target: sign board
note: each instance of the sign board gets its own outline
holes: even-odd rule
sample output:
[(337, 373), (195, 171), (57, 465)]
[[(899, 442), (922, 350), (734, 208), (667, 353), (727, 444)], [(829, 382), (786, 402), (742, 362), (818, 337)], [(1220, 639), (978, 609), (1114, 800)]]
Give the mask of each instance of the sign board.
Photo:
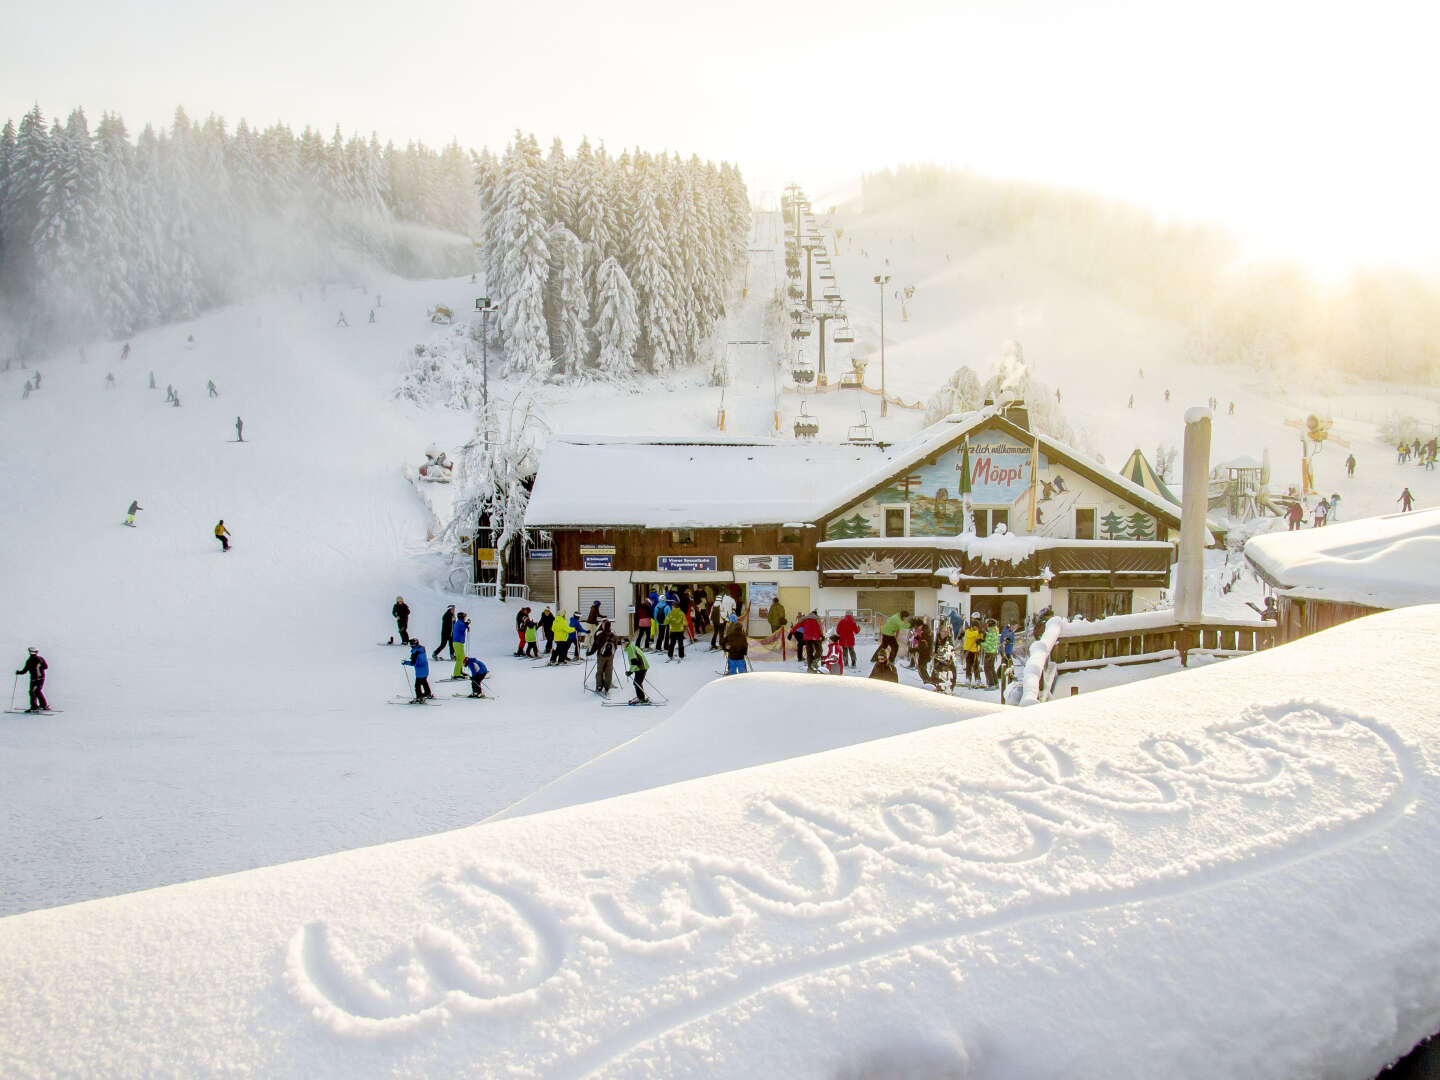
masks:
[(775, 555), (737, 555), (733, 557), (733, 568), (736, 572), (747, 571), (751, 572), (776, 571), (794, 571), (794, 555)]
[(493, 566), (496, 562), (496, 553), (494, 548), (474, 548), (474, 554), (475, 558), (481, 565), (488, 566)]
[(533, 548), (528, 550), (528, 558), (535, 560), (553, 559), (553, 549), (549, 548)]
[(612, 556), (617, 553), (615, 544), (597, 544), (591, 545), (583, 544), (579, 546), (581, 556), (592, 555), (608, 555)]
[(657, 556), (657, 571), (666, 572), (713, 572), (717, 570), (718, 556), (662, 556)]
[(583, 569), (589, 571), (612, 570), (612, 556), (605, 556), (587, 555), (583, 557)]
[(777, 582), (767, 582), (753, 581), (747, 583), (748, 602), (752, 612), (762, 618), (768, 616), (769, 609), (778, 598), (779, 586)]

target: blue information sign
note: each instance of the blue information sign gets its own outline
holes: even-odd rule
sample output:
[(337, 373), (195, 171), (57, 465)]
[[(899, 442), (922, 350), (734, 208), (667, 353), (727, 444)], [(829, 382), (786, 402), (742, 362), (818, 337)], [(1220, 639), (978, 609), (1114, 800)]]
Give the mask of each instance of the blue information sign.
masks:
[(528, 558), (538, 560), (549, 559), (553, 557), (553, 549), (549, 548), (534, 548), (528, 550)]
[(657, 570), (664, 572), (713, 572), (717, 570), (717, 556), (657, 556)]
[(612, 570), (612, 556), (596, 556), (588, 555), (583, 557), (583, 570)]

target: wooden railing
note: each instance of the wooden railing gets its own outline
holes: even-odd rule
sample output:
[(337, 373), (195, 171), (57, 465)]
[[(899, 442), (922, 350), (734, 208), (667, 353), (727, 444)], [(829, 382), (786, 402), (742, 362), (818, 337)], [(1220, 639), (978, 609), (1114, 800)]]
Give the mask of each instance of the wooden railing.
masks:
[(1178, 624), (1099, 633), (1061, 636), (1051, 654), (1051, 660), (1062, 670), (1113, 664), (1153, 662), (1178, 656), (1184, 665), (1191, 651), (1224, 656), (1243, 655), (1272, 647), (1277, 642), (1276, 627), (1271, 623), (1206, 621), (1202, 623), (1187, 625)]

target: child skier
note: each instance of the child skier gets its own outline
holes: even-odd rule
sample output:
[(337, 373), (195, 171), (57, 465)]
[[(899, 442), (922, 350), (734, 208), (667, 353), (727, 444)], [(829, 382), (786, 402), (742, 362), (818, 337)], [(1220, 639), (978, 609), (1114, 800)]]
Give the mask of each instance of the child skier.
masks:
[(451, 630), (451, 642), (455, 658), (452, 679), (458, 679), (464, 677), (465, 646), (470, 625), (466, 612), (458, 612)]
[(832, 633), (829, 637), (826, 652), (823, 659), (823, 665), (828, 673), (834, 675), (843, 675), (844, 662), (842, 648), (837, 634)]
[(402, 665), (411, 666), (414, 670), (415, 696), (410, 703), (414, 704), (420, 704), (433, 696), (428, 680), (428, 657), (425, 649), (417, 639), (410, 639), (411, 655), (409, 660), (402, 661)]
[(742, 674), (747, 670), (748, 636), (736, 613), (732, 612), (728, 618), (724, 639), (727, 658), (727, 675)]
[(470, 677), (471, 685), (470, 698), (481, 698), (485, 696), (481, 685), (488, 672), (486, 666), (474, 656), (465, 658), (464, 669)]
[(528, 619), (524, 630), (525, 642), (524, 655), (531, 658), (538, 658), (538, 645), (539, 627), (537, 622)]
[(625, 639), (625, 654), (628, 666), (627, 672), (632, 678), (635, 692), (635, 696), (629, 704), (639, 704), (648, 702), (643, 689), (643, 682), (647, 671), (650, 665), (642, 650), (632, 641)]
[(132, 500), (127, 512), (124, 524), (135, 528), (135, 514), (144, 508), (138, 504), (138, 500)]

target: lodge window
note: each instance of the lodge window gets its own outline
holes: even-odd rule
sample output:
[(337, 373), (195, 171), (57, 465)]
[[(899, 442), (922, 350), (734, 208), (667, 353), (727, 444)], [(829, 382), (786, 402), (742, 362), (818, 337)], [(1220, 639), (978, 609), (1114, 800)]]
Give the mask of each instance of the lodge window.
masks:
[(738, 544), (742, 542), (741, 533), (739, 529), (720, 529), (719, 542), (723, 544)]
[(1132, 590), (1074, 590), (1069, 591), (1069, 617), (1083, 616), (1087, 620), (1096, 620), (1113, 615), (1130, 614), (1132, 609)]
[(1075, 538), (1079, 540), (1092, 540), (1096, 538), (1095, 528), (1096, 520), (1096, 512), (1094, 508), (1077, 508), (1075, 512)]
[(903, 537), (908, 535), (908, 506), (888, 506), (883, 508), (883, 536), (888, 537)]
[(1004, 524), (1008, 527), (1008, 508), (991, 508), (979, 507), (973, 509), (976, 533), (980, 537), (985, 537), (993, 533), (998, 525)]
[(793, 545), (801, 543), (801, 538), (797, 532), (782, 528), (780, 532), (780, 543)]
[(694, 534), (693, 530), (686, 529), (682, 530), (671, 530), (670, 535), (672, 544), (678, 546), (686, 545), (693, 546), (695, 542)]

